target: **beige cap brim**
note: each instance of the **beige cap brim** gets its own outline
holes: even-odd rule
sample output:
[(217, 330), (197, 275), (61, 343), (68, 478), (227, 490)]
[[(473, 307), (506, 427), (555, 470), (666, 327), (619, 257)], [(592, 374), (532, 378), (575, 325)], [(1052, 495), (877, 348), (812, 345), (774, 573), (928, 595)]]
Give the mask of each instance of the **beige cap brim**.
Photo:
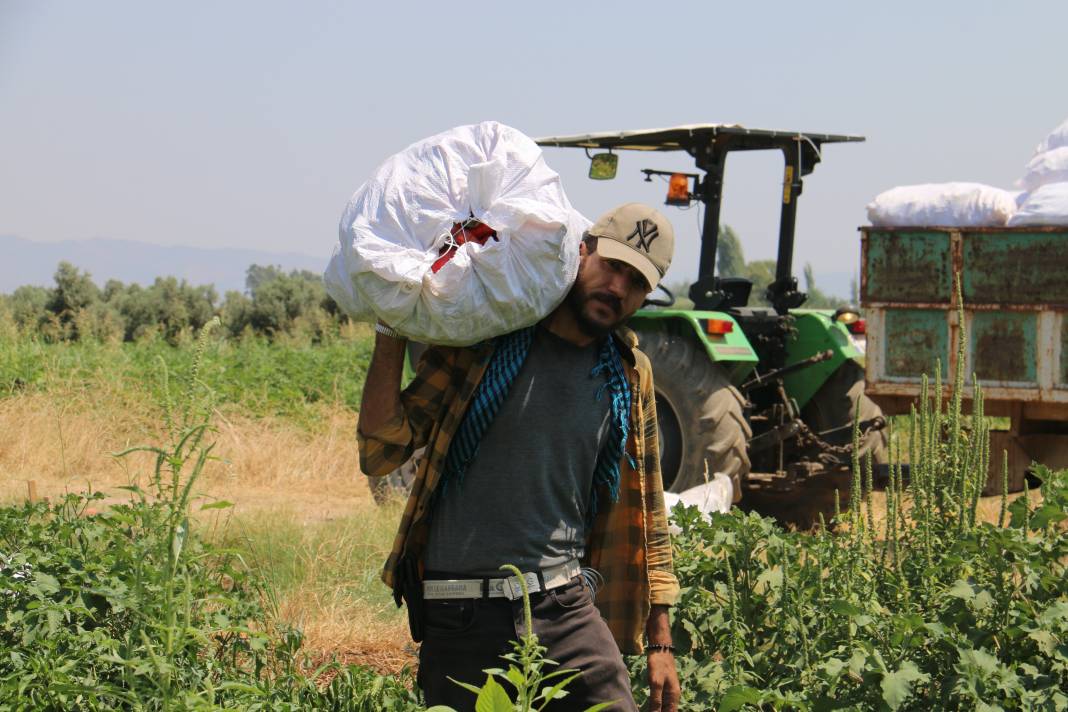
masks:
[(656, 287), (660, 281), (661, 275), (651, 260), (631, 247), (614, 239), (608, 238), (600, 238), (597, 243), (596, 252), (605, 258), (622, 261), (636, 268), (646, 279), (651, 289)]

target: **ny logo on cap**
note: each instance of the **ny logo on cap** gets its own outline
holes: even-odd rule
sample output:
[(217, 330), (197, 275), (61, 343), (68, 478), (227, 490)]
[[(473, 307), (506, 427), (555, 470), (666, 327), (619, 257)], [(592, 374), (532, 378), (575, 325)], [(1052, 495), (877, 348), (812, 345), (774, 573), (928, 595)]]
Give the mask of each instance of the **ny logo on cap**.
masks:
[(636, 222), (635, 230), (631, 234), (626, 237), (628, 243), (637, 237), (637, 241), (634, 246), (637, 249), (649, 252), (651, 248), (651, 244), (659, 235), (658, 227), (654, 221), (650, 219), (643, 219)]

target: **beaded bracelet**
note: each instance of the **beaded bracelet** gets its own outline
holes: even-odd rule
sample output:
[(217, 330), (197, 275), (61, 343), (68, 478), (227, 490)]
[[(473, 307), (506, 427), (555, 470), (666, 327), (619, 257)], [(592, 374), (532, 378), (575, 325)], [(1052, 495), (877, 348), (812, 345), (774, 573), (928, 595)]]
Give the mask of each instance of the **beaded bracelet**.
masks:
[(675, 646), (671, 644), (648, 644), (646, 647), (646, 653), (657, 652), (669, 652), (673, 654), (676, 652)]

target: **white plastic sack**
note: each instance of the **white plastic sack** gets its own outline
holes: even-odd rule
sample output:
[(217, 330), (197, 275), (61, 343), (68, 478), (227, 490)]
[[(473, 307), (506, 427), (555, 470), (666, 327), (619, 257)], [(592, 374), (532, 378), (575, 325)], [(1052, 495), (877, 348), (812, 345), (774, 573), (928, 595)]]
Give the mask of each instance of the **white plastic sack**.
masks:
[(881, 193), (867, 207), (868, 218), (874, 226), (888, 227), (931, 226), (962, 227), (1003, 226), (1016, 210), (1015, 193), (978, 183), (952, 182), (939, 184), (927, 184), (897, 187)]
[(1016, 183), (1026, 191), (1033, 191), (1042, 186), (1053, 183), (1068, 181), (1068, 145), (1043, 152), (1033, 157), (1026, 167), (1024, 176)]
[[(680, 502), (686, 506), (695, 506), (707, 517), (713, 512), (727, 513), (731, 507), (733, 499), (733, 487), (731, 479), (724, 473), (716, 472), (708, 482), (690, 489), (678, 494), (669, 492), (664, 493), (665, 504), (670, 517), (671, 509)], [(679, 533), (679, 528), (672, 523), (669, 527), (672, 533)]]
[[(340, 221), (340, 242), (324, 276), (327, 291), (352, 318), (363, 321), (382, 320), (406, 336), (425, 343), (467, 345), (538, 322), (560, 304), (577, 276), (580, 237), (591, 223), (573, 209), (564, 192), (558, 175), (545, 164), (540, 147), (516, 129), (492, 121), (452, 129), (414, 144), (384, 162), (350, 200)], [(498, 239), (464, 243), (436, 273), (431, 269), (444, 247), (454, 242), (449, 230), (471, 217), (496, 230)]]
[(1057, 148), (1068, 146), (1068, 120), (1066, 120), (1055, 129), (1036, 147), (1035, 156)]
[(1028, 194), (1017, 212), (1009, 221), (1009, 226), (1068, 226), (1068, 182), (1046, 184)]

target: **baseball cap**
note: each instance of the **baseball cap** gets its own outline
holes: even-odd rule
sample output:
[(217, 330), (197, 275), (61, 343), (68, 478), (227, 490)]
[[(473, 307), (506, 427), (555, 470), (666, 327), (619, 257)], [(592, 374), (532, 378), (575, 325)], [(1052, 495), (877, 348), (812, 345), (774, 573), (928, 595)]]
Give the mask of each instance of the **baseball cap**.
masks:
[(668, 269), (672, 260), (674, 245), (674, 232), (670, 222), (656, 209), (640, 203), (626, 203), (615, 208), (601, 216), (587, 232), (598, 238), (597, 251), (602, 257), (622, 261), (636, 268), (646, 279), (651, 287), (655, 287)]

